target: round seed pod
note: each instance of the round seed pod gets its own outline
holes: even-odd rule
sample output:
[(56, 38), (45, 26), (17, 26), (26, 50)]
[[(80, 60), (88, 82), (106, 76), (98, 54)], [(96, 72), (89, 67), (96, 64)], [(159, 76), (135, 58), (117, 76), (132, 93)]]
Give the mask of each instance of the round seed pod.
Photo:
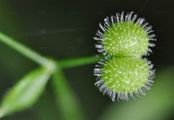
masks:
[(118, 56), (129, 56), (140, 57), (144, 55), (148, 55), (151, 51), (150, 47), (152, 47), (156, 44), (153, 43), (154, 40), (156, 40), (151, 26), (146, 22), (144, 18), (138, 18), (137, 15), (132, 12), (125, 14), (123, 11), (120, 15), (118, 12), (115, 16), (107, 17), (104, 19), (104, 23), (103, 26), (100, 22), (99, 26), (100, 28), (97, 32), (95, 38), (94, 36), (94, 40), (97, 40), (97, 44), (95, 45), (98, 50), (98, 52), (105, 54), (103, 55)]
[(101, 59), (103, 60), (99, 61), (94, 70), (94, 74), (96, 77), (96, 82), (95, 84), (103, 94), (107, 94), (112, 100), (113, 101), (121, 99), (123, 100), (127, 100), (131, 97), (132, 97), (140, 95), (144, 95), (146, 90), (149, 90), (151, 85), (152, 85), (154, 74), (153, 66), (150, 62), (145, 59), (141, 59), (133, 57), (112, 57), (107, 60)]

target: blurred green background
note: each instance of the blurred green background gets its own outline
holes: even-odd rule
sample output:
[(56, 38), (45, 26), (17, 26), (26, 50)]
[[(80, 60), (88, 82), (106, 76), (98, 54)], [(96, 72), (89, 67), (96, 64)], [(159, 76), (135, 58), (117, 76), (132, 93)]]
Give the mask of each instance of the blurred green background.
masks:
[[(72, 89), (76, 94), (83, 108), (88, 120), (167, 120), (174, 120), (174, 95), (173, 91), (174, 77), (174, 38), (173, 33), (174, 21), (174, 15), (172, 11), (174, 11), (172, 0), (136, 0), (132, 1), (128, 0), (93, 0), (89, 1), (77, 0), (73, 1), (67, 0), (17, 0), (12, 1), (10, 0), (0, 0), (0, 31), (5, 33), (32, 48), (42, 54), (50, 56), (57, 59), (61, 59), (95, 55), (97, 52), (94, 46), (95, 43), (93, 37), (96, 31), (99, 22), (102, 22), (104, 17), (122, 11), (134, 11), (140, 16), (145, 17), (149, 23), (153, 25), (158, 40), (154, 49), (153, 47), (153, 53), (149, 58), (155, 66), (156, 70), (156, 78), (151, 90), (146, 94), (148, 95), (126, 102), (117, 102), (113, 103), (108, 97), (102, 95), (94, 85), (95, 79), (93, 72), (94, 64), (63, 70)], [(11, 86), (27, 72), (35, 68), (37, 65), (24, 57), (16, 53), (15, 51), (0, 43), (0, 99)], [(55, 104), (55, 97), (50, 83), (49, 83), (44, 93), (38, 102), (33, 107), (22, 112), (17, 113), (4, 118), (2, 120), (61, 120), (60, 113)]]

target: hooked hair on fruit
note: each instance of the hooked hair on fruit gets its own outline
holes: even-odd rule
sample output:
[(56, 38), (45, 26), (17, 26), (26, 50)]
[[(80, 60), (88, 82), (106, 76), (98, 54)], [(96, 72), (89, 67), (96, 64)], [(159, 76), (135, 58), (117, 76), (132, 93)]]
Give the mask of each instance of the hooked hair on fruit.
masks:
[(143, 57), (148, 55), (152, 52), (150, 48), (156, 45), (152, 42), (156, 41), (154, 32), (148, 22), (146, 22), (144, 18), (138, 18), (138, 16), (132, 12), (127, 13), (123, 12), (120, 14), (116, 12), (116, 16), (106, 17), (103, 24), (99, 23), (99, 29), (96, 34), (94, 38), (97, 42), (95, 45), (99, 53), (102, 53), (103, 57), (95, 66), (94, 71), (94, 75), (96, 76), (96, 80), (95, 84), (104, 95), (108, 95), (113, 101), (118, 100), (127, 100), (136, 96), (145, 95), (145, 91), (150, 89), (153, 82), (154, 74), (155, 71), (151, 62)]

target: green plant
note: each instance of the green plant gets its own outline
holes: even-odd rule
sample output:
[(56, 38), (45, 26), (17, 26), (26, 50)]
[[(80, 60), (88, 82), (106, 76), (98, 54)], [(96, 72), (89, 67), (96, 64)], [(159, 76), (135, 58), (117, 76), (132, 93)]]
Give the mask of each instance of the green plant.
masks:
[[(98, 39), (97, 37), (93, 38), (100, 41), (96, 45), (98, 51), (103, 53), (104, 59), (100, 60), (100, 57), (93, 56), (89, 57), (84, 57), (65, 60), (61, 60), (61, 61), (43, 56), (32, 50), (24, 45), (9, 37), (2, 33), (0, 33), (0, 41), (17, 51), (17, 52), (30, 59), (39, 65), (39, 67), (27, 74), (9, 90), (3, 99), (0, 108), (0, 118), (5, 116), (28, 108), (37, 102), (37, 101), (43, 92), (48, 81), (51, 77), (52, 80), (54, 91), (56, 95), (58, 107), (62, 113), (62, 118), (65, 120), (84, 120), (85, 118), (82, 111), (77, 99), (68, 84), (62, 71), (63, 69), (88, 64), (94, 63), (99, 61), (94, 70), (94, 73), (97, 77), (97, 81), (95, 84), (103, 93), (109, 95), (114, 102), (115, 98), (120, 99), (127, 100), (131, 95), (131, 98), (135, 94), (144, 94), (144, 90), (148, 89), (152, 82), (153, 74), (152, 65), (146, 60), (142, 60), (141, 56), (148, 53), (150, 51), (149, 46), (155, 45), (148, 41), (154, 40), (154, 35), (152, 30), (147, 23), (143, 23), (144, 19), (141, 18), (136, 20), (136, 15), (132, 16), (132, 12), (124, 16), (124, 12), (119, 16), (117, 13), (116, 17), (111, 16), (111, 25), (107, 16), (103, 27), (100, 23), (100, 27), (104, 33), (101, 33), (99, 30), (97, 33)], [(131, 33), (130, 30), (134, 30)], [(133, 41), (137, 38), (135, 42)], [(121, 39), (117, 38), (121, 37)]]
[(154, 45), (152, 42), (155, 40), (152, 28), (147, 22), (145, 22), (144, 18), (137, 18), (137, 15), (132, 12), (125, 14), (123, 11), (121, 14), (117, 13), (116, 16), (106, 17), (104, 20), (104, 25), (99, 24), (99, 26), (102, 31), (98, 30), (94, 39), (98, 41), (96, 45), (98, 52), (102, 53), (105, 58), (99, 61), (94, 70), (94, 75), (97, 76), (97, 81), (95, 84), (103, 94), (107, 94), (114, 102), (115, 98), (124, 100), (128, 100), (130, 96), (131, 97), (139, 95), (144, 95), (144, 91), (149, 89), (152, 84), (154, 75), (153, 65), (146, 60), (142, 60), (142, 56), (147, 55), (151, 52), (149, 47), (153, 47)]
[(0, 118), (10, 114), (16, 112), (23, 110), (30, 107), (32, 105), (37, 102), (38, 99), (43, 92), (47, 83), (50, 78), (52, 79), (54, 91), (57, 97), (57, 102), (58, 106), (64, 106), (62, 107), (57, 107), (60, 108), (64, 108), (62, 109), (61, 110), (63, 119), (68, 120), (84, 120), (85, 118), (83, 115), (82, 111), (77, 99), (67, 83), (67, 82), (63, 73), (62, 74), (62, 69), (88, 64), (96, 62), (99, 58), (95, 56), (88, 57), (84, 57), (71, 59), (58, 61), (41, 55), (13, 39), (9, 37), (2, 33), (0, 33), (0, 41), (17, 51), (19, 53), (23, 55), (40, 65), (38, 68), (25, 75), (22, 79), (11, 88), (4, 97), (4, 98), (0, 107)]

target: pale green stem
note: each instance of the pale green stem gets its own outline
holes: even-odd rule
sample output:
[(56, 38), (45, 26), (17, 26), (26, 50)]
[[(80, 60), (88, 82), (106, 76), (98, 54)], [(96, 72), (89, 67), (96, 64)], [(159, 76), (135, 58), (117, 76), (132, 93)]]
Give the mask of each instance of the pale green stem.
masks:
[[(37, 63), (43, 66), (47, 66), (48, 60), (48, 59), (34, 51), (22, 44), (18, 42), (12, 38), (0, 32), (0, 41), (7, 45), (11, 48), (12, 48), (21, 54)], [(86, 57), (74, 58), (65, 60), (61, 60), (57, 62), (59, 63), (56, 65), (60, 68), (66, 68), (75, 67), (87, 64), (89, 64), (97, 62), (100, 58), (101, 57), (91, 56), (90, 57)]]
[(88, 64), (96, 63), (98, 60), (99, 62), (100, 56), (90, 56), (88, 57), (83, 57), (77, 58), (73, 58), (65, 60), (59, 60), (58, 65), (59, 66), (61, 66), (59, 67), (63, 69), (68, 68), (75, 67)]
[(44, 57), (32, 50), (20, 43), (16, 42), (16, 40), (15, 40), (12, 38), (11, 38), (4, 34), (0, 32), (0, 41), (12, 48), (19, 52), (21, 54), (37, 63), (43, 66), (47, 65), (47, 61), (49, 61)]
[(59, 109), (61, 113), (61, 116), (63, 120), (85, 120), (84, 113), (81, 108), (81, 105), (80, 105), (78, 100), (76, 96), (72, 90), (71, 89), (64, 75), (61, 70), (57, 70), (57, 71), (53, 76), (52, 84), (54, 89), (53, 88), (56, 98), (56, 102)]

